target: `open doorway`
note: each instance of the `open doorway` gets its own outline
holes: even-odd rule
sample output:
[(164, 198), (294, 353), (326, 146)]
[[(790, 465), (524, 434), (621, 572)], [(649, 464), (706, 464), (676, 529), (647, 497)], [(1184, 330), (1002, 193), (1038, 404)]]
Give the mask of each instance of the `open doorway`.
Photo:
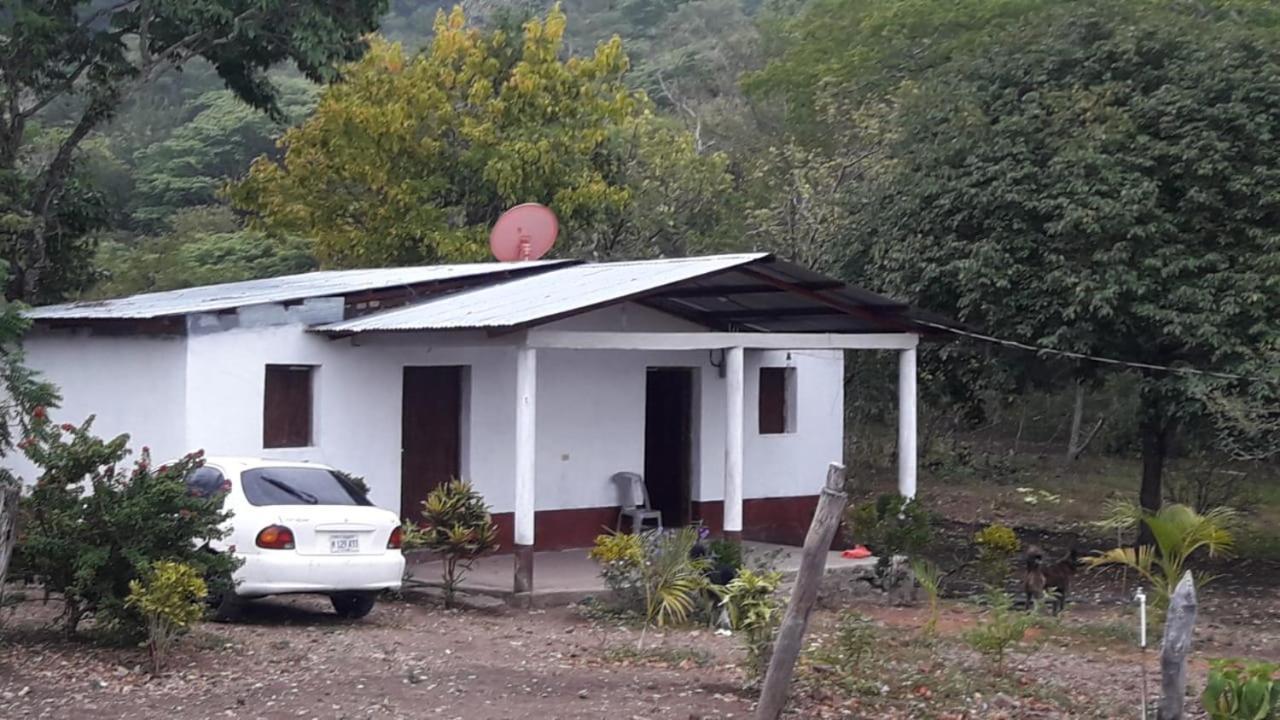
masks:
[(688, 525), (691, 519), (694, 419), (694, 368), (649, 368), (647, 372), (646, 392), (644, 476), (651, 506), (662, 512), (663, 525), (673, 527)]

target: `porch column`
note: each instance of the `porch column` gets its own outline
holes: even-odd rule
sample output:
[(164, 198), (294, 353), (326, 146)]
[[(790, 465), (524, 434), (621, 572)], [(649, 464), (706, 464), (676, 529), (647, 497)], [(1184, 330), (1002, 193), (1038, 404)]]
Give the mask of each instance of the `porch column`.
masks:
[(744, 347), (732, 347), (725, 350), (724, 360), (726, 388), (725, 448), (723, 518), (723, 529), (725, 537), (736, 542), (740, 542), (743, 525), (744, 416), (745, 398)]
[(899, 358), (898, 408), (898, 487), (900, 495), (910, 499), (916, 496), (917, 480), (917, 350), (913, 348), (900, 351)]
[(516, 401), (514, 538), (514, 593), (526, 593), (533, 591), (533, 558), (535, 506), (536, 439), (536, 350), (529, 347), (518, 347), (516, 361)]

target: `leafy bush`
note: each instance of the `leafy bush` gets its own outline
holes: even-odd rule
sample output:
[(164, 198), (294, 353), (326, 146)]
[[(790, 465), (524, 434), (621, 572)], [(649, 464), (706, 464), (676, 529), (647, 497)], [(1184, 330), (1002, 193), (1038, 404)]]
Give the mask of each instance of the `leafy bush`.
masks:
[(1206, 462), (1184, 470), (1169, 472), (1164, 482), (1167, 499), (1172, 503), (1185, 505), (1202, 514), (1221, 506), (1241, 508), (1248, 507), (1253, 499), (1247, 481), (1249, 475), (1240, 471), (1216, 467)]
[(645, 560), (645, 540), (643, 535), (609, 532), (598, 536), (588, 556), (602, 565), (600, 573), (606, 585), (613, 593), (615, 606), (623, 609), (639, 611), (643, 604), (641, 570)]
[(361, 494), (367, 497), (370, 492), (370, 488), (364, 477), (354, 475), (344, 471), (338, 470), (334, 473)]
[(724, 538), (718, 538), (709, 542), (708, 549), (716, 567), (725, 567), (737, 570), (744, 566), (742, 549), (740, 544)]
[(834, 692), (844, 695), (880, 695), (881, 687), (874, 664), (874, 651), (880, 639), (876, 626), (871, 619), (855, 611), (846, 609), (840, 612), (830, 632), (818, 634), (815, 641), (804, 649), (804, 676), (800, 683), (810, 684), (824, 692)]
[(697, 527), (662, 530), (652, 530), (637, 534), (608, 533), (597, 536), (589, 556), (601, 564), (601, 576), (614, 595), (614, 609), (641, 616), (646, 630), (651, 626), (662, 626), (687, 622), (699, 606), (699, 600), (711, 586), (706, 576), (711, 566), (710, 558), (695, 551), (700, 539)]
[(833, 638), (832, 654), (828, 656), (837, 666), (850, 670), (856, 668), (871, 652), (876, 642), (876, 632), (871, 620), (862, 614), (851, 611), (844, 611), (840, 615)]
[(993, 591), (988, 593), (987, 598), (989, 609), (985, 619), (965, 635), (965, 639), (972, 648), (993, 661), (997, 669), (1002, 671), (1004, 658), (1008, 650), (1022, 641), (1027, 630), (1035, 624), (1035, 616), (1028, 613), (1014, 612), (1012, 602), (1006, 593)]
[(170, 465), (153, 467), (146, 447), (129, 473), (120, 469), (129, 453), (125, 434), (107, 442), (90, 434), (92, 417), (78, 427), (70, 424), (55, 426), (40, 418), (20, 445), (42, 471), (26, 503), (24, 537), (18, 550), (24, 570), (41, 578), (47, 590), (61, 594), (65, 606), (61, 620), (65, 633), (74, 634), (86, 613), (96, 612), (100, 627), (132, 638), (144, 635), (143, 617), (126, 604), (130, 582), (148, 574), (157, 560), (187, 564), (204, 578), (229, 578), (237, 563), (230, 554), (207, 552), (207, 542), (225, 536), (221, 525), (230, 515), (221, 509), (221, 497), (204, 498), (189, 495), (184, 478), (201, 463), (202, 452), (193, 453)]
[(1013, 530), (1001, 524), (991, 524), (974, 534), (973, 540), (978, 549), (976, 568), (985, 585), (992, 588), (1002, 588), (1009, 575), (1013, 559), (1020, 549), (1020, 542)]
[[(1134, 569), (1154, 589), (1153, 606), (1159, 619), (1167, 609), (1169, 601), (1193, 554), (1204, 548), (1210, 557), (1231, 555), (1235, 541), (1231, 529), (1236, 524), (1237, 514), (1229, 508), (1217, 508), (1201, 514), (1184, 505), (1166, 505), (1154, 513), (1125, 501), (1112, 501), (1108, 506), (1104, 519), (1099, 523), (1102, 527), (1116, 529), (1134, 529), (1141, 523), (1149, 527), (1156, 545), (1116, 548), (1086, 560), (1093, 566), (1116, 564)], [(1198, 587), (1208, 580), (1202, 576), (1195, 576)]]
[(141, 614), (146, 623), (149, 655), (152, 662), (152, 673), (157, 676), (163, 672), (169, 649), (175, 639), (202, 616), (204, 609), (204, 600), (208, 592), (206, 584), (198, 571), (190, 565), (168, 561), (160, 561), (153, 564), (145, 580), (130, 580), (126, 604)]
[(1268, 663), (1247, 663), (1237, 660), (1216, 660), (1211, 662), (1211, 668), (1201, 700), (1205, 710), (1211, 720), (1273, 720), (1280, 717), (1280, 678), (1276, 677), (1280, 669), (1280, 665)]
[(754, 681), (763, 676), (770, 659), (776, 631), (781, 619), (783, 603), (777, 592), (782, 582), (782, 573), (774, 571), (759, 572), (743, 568), (737, 575), (724, 586), (711, 586), (720, 599), (720, 605), (726, 612), (731, 628), (740, 633), (748, 656), (747, 675)]
[(849, 540), (866, 545), (877, 554), (876, 574), (883, 582), (890, 581), (895, 576), (891, 571), (893, 556), (903, 555), (911, 558), (924, 549), (932, 538), (931, 516), (918, 502), (897, 494), (880, 495), (872, 504), (863, 504), (850, 508), (846, 516)]
[(445, 606), (452, 607), (458, 587), (476, 559), (486, 553), (497, 549), (497, 529), (482, 496), (466, 481), (452, 480), (433, 489), (422, 503), (422, 526), (413, 539), (414, 545), (439, 554), (443, 562), (442, 578)]

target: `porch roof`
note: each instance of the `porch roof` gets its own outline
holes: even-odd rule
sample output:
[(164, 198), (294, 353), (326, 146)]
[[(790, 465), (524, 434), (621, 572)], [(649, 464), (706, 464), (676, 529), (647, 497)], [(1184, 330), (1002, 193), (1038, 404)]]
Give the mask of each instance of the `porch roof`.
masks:
[(737, 332), (858, 334), (873, 333), (929, 333), (931, 329), (917, 322), (923, 314), (901, 303), (763, 253), (566, 265), (492, 284), (424, 298), (409, 305), (313, 327), (311, 331), (336, 336), (375, 332), (466, 330), (508, 331), (528, 328), (622, 302), (638, 303), (718, 331)]

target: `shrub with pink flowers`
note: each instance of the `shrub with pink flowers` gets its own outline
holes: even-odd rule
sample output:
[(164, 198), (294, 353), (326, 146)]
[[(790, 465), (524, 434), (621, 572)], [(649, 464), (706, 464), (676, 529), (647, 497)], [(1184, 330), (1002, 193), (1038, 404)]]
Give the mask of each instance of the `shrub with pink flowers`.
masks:
[(106, 441), (91, 434), (92, 417), (80, 425), (55, 425), (42, 414), (33, 416), (27, 437), (18, 444), (42, 472), (25, 504), (24, 531), (18, 549), (22, 571), (37, 578), (64, 601), (62, 624), (65, 633), (74, 634), (85, 616), (94, 615), (97, 629), (120, 637), (137, 638), (145, 631), (142, 617), (126, 603), (130, 581), (143, 577), (156, 561), (167, 561), (188, 564), (208, 578), (226, 578), (235, 567), (229, 555), (209, 552), (202, 546), (225, 535), (220, 525), (227, 517), (218, 498), (203, 498), (189, 494), (184, 478), (204, 461), (202, 450), (158, 468), (152, 466), (149, 450), (144, 448), (130, 468), (127, 434)]

